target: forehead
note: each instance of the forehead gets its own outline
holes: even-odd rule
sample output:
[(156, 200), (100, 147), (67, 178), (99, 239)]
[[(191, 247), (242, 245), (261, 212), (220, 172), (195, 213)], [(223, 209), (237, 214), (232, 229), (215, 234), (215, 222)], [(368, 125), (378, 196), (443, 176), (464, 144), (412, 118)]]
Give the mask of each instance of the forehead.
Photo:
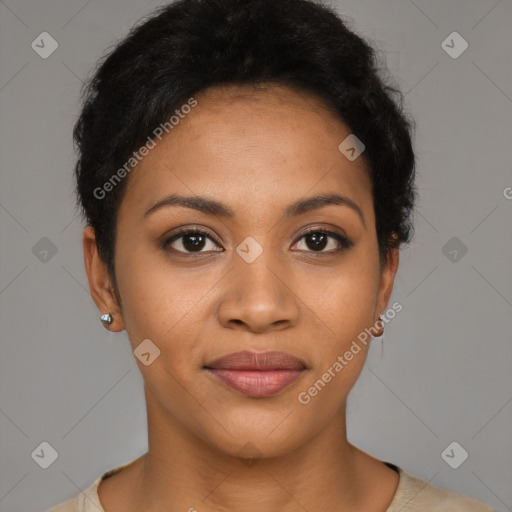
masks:
[(120, 210), (120, 215), (140, 215), (152, 204), (168, 194), (175, 193), (204, 195), (219, 199), (241, 212), (253, 211), (277, 204), (286, 205), (302, 197), (323, 193), (338, 192), (349, 197), (367, 211), (366, 216), (372, 214), (371, 185), (363, 157), (350, 161), (338, 150), (338, 146), (350, 133), (349, 129), (317, 96), (278, 85), (268, 85), (258, 89), (236, 86), (227, 86), (211, 88), (195, 96), (197, 104), (188, 114), (182, 114), (177, 125), (159, 141), (155, 138), (156, 145), (137, 165), (129, 177), (127, 188)]

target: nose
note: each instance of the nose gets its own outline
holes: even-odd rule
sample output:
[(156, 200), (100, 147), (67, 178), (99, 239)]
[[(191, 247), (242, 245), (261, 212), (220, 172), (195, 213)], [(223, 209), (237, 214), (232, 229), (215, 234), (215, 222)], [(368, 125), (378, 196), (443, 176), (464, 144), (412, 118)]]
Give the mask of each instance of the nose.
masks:
[(272, 258), (271, 251), (264, 251), (253, 263), (248, 263), (235, 254), (233, 268), (226, 277), (225, 286), (217, 309), (217, 313), (220, 323), (227, 328), (244, 330), (255, 333), (270, 332), (288, 328), (296, 324), (299, 317), (299, 299), (293, 292), (293, 285), (290, 281), (290, 274), (278, 266), (277, 260)]

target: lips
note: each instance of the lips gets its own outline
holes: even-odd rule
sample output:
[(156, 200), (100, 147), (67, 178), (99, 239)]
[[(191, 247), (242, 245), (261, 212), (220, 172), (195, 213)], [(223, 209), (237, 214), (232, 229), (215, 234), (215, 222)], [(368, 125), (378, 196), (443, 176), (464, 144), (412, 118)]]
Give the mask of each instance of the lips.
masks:
[(284, 352), (272, 351), (262, 353), (258, 353), (249, 351), (243, 351), (230, 354), (220, 358), (206, 365), (206, 368), (217, 369), (242, 370), (300, 370), (305, 369), (305, 366), (299, 359)]
[(204, 367), (208, 373), (229, 387), (247, 396), (254, 397), (264, 397), (274, 395), (298, 379), (306, 368), (305, 364), (297, 358), (287, 353), (275, 351), (260, 353), (248, 351), (233, 353), (215, 360)]

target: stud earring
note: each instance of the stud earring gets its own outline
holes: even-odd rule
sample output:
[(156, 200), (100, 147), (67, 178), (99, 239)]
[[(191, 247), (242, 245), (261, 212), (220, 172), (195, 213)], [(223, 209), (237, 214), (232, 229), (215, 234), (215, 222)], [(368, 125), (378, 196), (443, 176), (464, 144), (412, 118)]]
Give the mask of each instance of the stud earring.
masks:
[(383, 321), (382, 314), (379, 314), (379, 320), (382, 326), (381, 330), (380, 330), (379, 334), (378, 334), (373, 337), (377, 337), (379, 338), (383, 336), (384, 332), (384, 326)]
[(109, 313), (105, 313), (100, 316), (100, 319), (103, 324), (105, 327), (113, 323), (113, 316)]

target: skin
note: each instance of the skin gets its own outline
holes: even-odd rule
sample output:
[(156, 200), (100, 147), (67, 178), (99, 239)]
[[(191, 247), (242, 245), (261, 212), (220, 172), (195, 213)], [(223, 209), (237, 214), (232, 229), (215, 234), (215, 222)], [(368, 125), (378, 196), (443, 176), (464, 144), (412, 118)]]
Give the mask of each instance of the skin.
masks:
[[(149, 452), (100, 484), (98, 494), (106, 512), (214, 511), (285, 512), (326, 510), (384, 512), (395, 494), (399, 474), (348, 442), (346, 432), (346, 400), (364, 365), (369, 343), (306, 406), (298, 401), (297, 394), (310, 388), (366, 328), (379, 335), (375, 326), (379, 313), (386, 311), (398, 265), (398, 248), (380, 269), (371, 185), (362, 156), (351, 162), (336, 148), (351, 132), (317, 97), (275, 85), (257, 90), (234, 86), (214, 87), (196, 96), (198, 104), (131, 172), (118, 215), (115, 266), (121, 304), (117, 303), (106, 267), (98, 253), (92, 227), (83, 231), (85, 265), (92, 296), (100, 313), (111, 312), (115, 320), (109, 329), (116, 332), (126, 329), (133, 351), (145, 339), (150, 339), (162, 352), (148, 367), (135, 358), (143, 377), (148, 418)], [(281, 350), (300, 358), (308, 367), (297, 381), (270, 398), (250, 398), (230, 389), (202, 368), (216, 358), (244, 349), (258, 351)], [(144, 218), (144, 212), (170, 193), (205, 196), (220, 201), (235, 212), (231, 219), (181, 206), (165, 207)], [(330, 204), (289, 218), (283, 216), (286, 206), (300, 199), (334, 192), (348, 197), (360, 207), (364, 221), (349, 207)], [(182, 226), (201, 228), (220, 241), (208, 240), (193, 254), (180, 238), (164, 248), (164, 242)], [(340, 242), (329, 236), (327, 244), (317, 249), (303, 233), (309, 227), (331, 229), (347, 236), (354, 245), (335, 254)], [(249, 236), (256, 240), (264, 251), (252, 264), (240, 257), (235, 249)], [(239, 453), (250, 442), (255, 456), (251, 463)]]

